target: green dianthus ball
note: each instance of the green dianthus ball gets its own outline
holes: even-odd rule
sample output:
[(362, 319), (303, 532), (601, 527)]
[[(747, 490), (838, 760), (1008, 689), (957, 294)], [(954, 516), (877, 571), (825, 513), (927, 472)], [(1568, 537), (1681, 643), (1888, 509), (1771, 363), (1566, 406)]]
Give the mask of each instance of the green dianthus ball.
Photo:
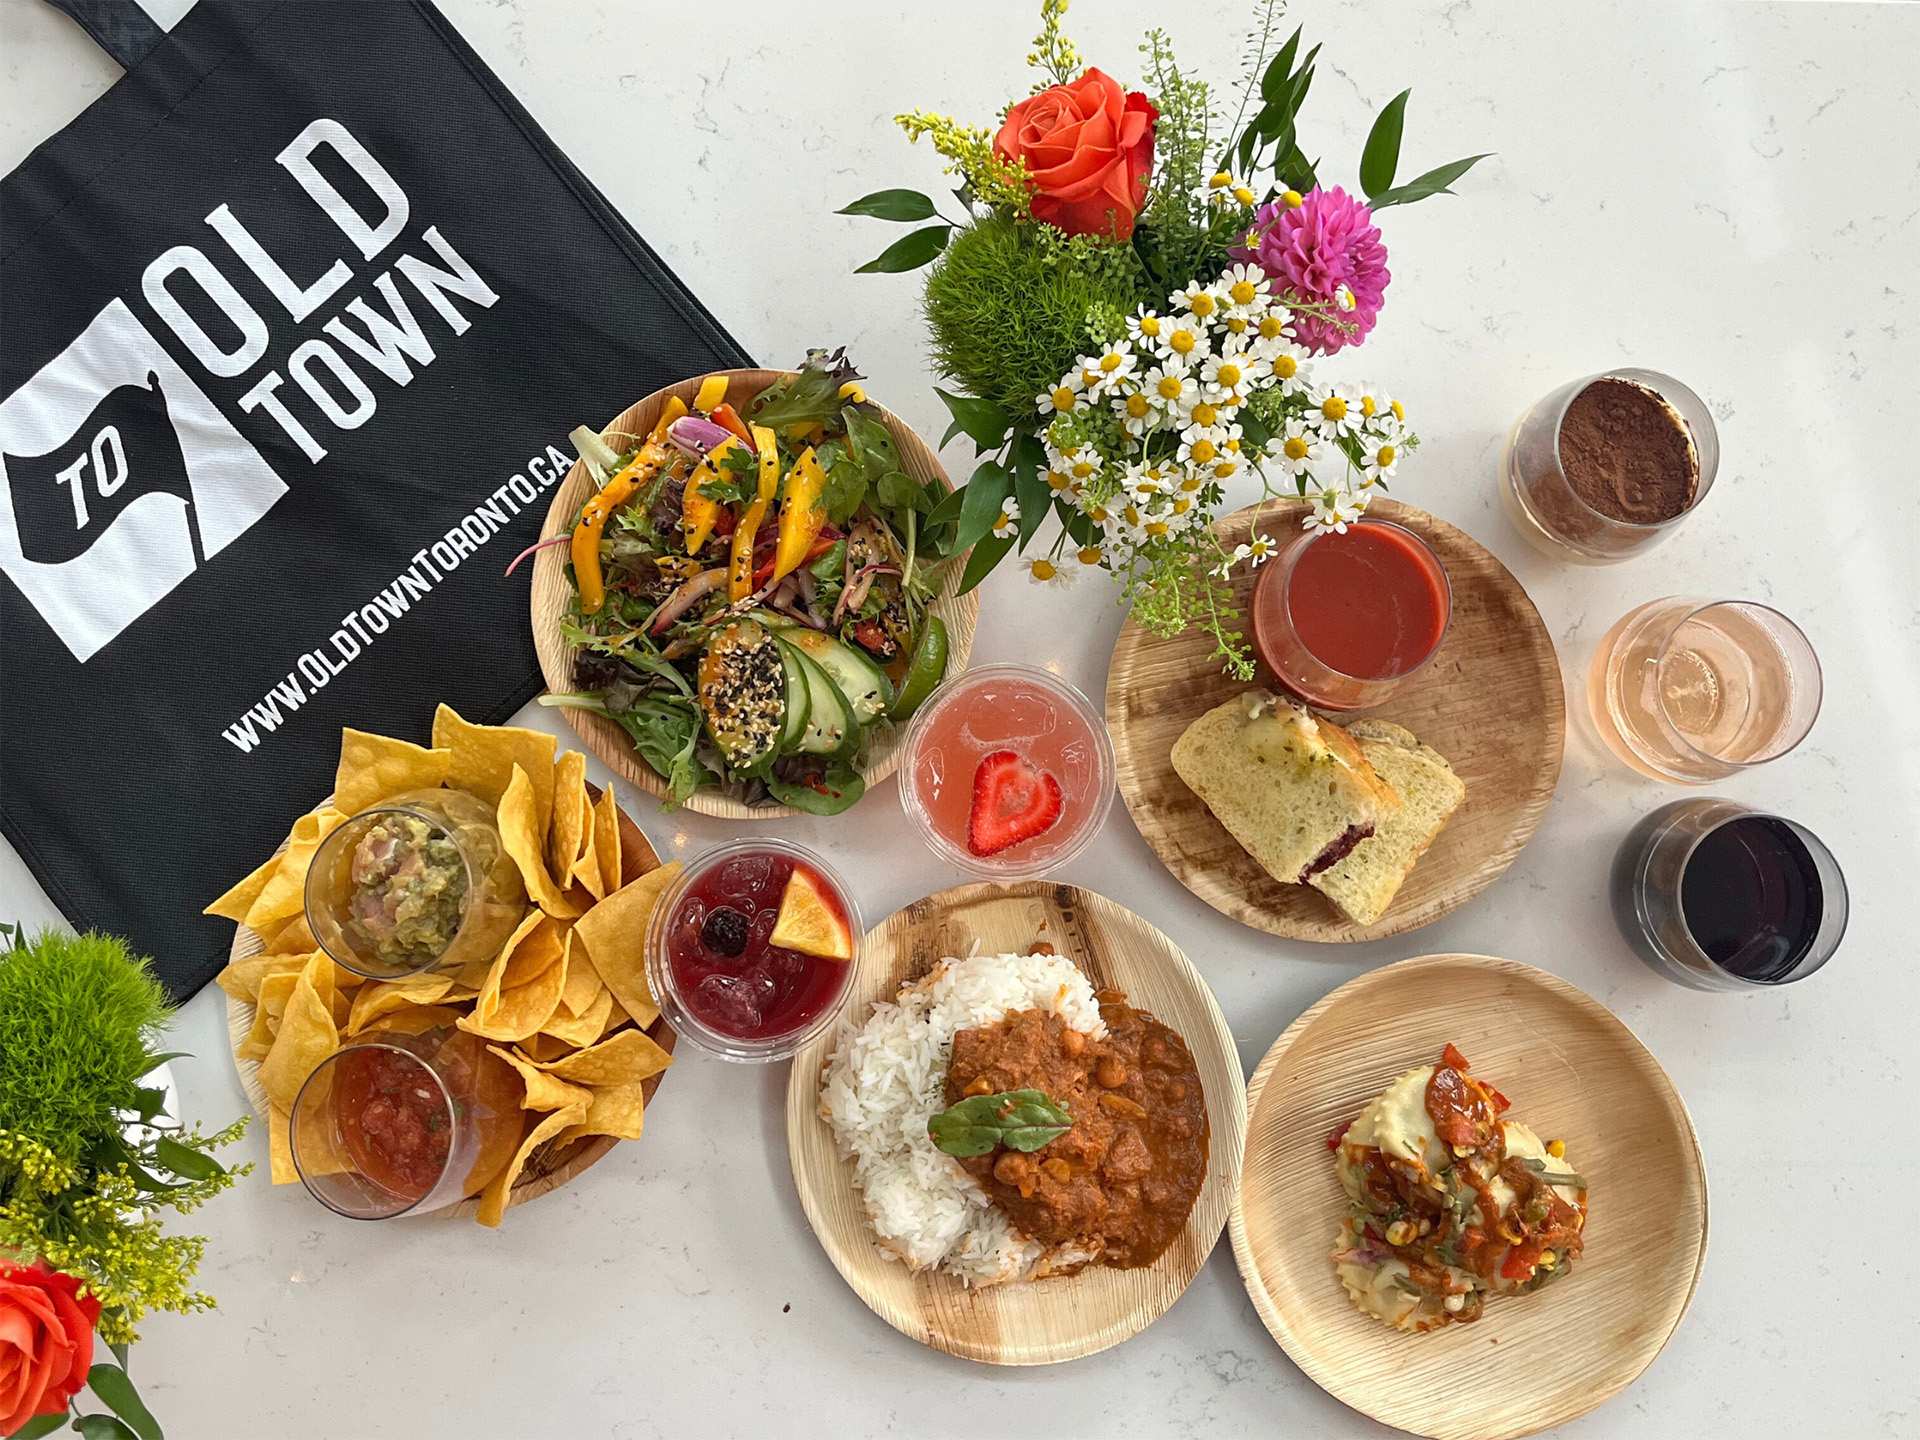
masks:
[(48, 930), (19, 948), (0, 952), (0, 1129), (27, 1136), (71, 1164), (83, 1160), (97, 1142), (120, 1133), (120, 1110), (134, 1108), (139, 1079), (148, 1070), (169, 1011), (168, 999), (146, 960), (132, 956), (121, 940), (100, 934), (71, 935)]
[(994, 401), (1016, 418), (1033, 414), (1037, 395), (1054, 388), (1079, 355), (1116, 336), (1113, 327), (1144, 298), (1145, 275), (1131, 247), (1065, 236), (1048, 225), (1016, 223), (996, 216), (958, 231), (927, 276), (924, 304), (932, 335), (933, 359), (942, 373), (972, 395)]

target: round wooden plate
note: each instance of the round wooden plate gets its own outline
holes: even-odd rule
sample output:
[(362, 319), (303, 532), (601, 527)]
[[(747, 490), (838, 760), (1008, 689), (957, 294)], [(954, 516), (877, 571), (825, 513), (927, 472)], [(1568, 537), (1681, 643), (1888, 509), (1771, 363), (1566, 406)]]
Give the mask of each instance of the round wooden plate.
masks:
[[(532, 628), (544, 681), (549, 692), (571, 691), (577, 649), (561, 632), (560, 623), (572, 599), (563, 546), (541, 549), (535, 557), (531, 593)], [(590, 751), (618, 775), (657, 797), (666, 794), (663, 780), (634, 750), (627, 735), (613, 720), (569, 706), (560, 711)], [(929, 609), (947, 624), (949, 643), (948, 676), (958, 675), (966, 666), (978, 620), (980, 601), (978, 590), (959, 595), (962, 567), (951, 563)], [(874, 405), (893, 438), (904, 471), (917, 481), (938, 480), (943, 487), (950, 484), (935, 451), (893, 413)], [(650, 431), (668, 397), (676, 395), (690, 403), (704, 377), (696, 376), (654, 392), (615, 417), (602, 431), (634, 435)], [(566, 531), (594, 484), (583, 462), (576, 461), (556, 490), (540, 535), (543, 541)], [(688, 810), (728, 819), (764, 819), (798, 813), (782, 805), (749, 806), (726, 795), (702, 790), (684, 802)], [(870, 787), (891, 776), (901, 763), (905, 726), (894, 726), (872, 736), (862, 774)], [(730, 377), (729, 399), (741, 410), (767, 386), (793, 372), (754, 369), (712, 372)]]
[[(508, 1208), (518, 1206), (566, 1184), (604, 1157), (619, 1141), (612, 1136), (588, 1136), (557, 1150), (550, 1142), (533, 1152), (509, 1193)], [(621, 884), (626, 885), (659, 866), (660, 860), (647, 837), (622, 809), (619, 816), (622, 860)], [(233, 1063), (253, 1110), (263, 1120), (267, 1117), (268, 1101), (258, 1077), (258, 1063), (235, 1058)], [(255, 1006), (229, 996), (227, 1004), (229, 1024), (229, 1054), (248, 1037), (253, 1023)], [(263, 949), (258, 934), (239, 924), (228, 958), (232, 962), (256, 955)], [(675, 1049), (677, 1035), (663, 1018), (658, 1018), (646, 1033), (670, 1055)], [(431, 1218), (469, 1218), (479, 1213), (477, 1196), (453, 1207), (433, 1212)], [(649, 1107), (666, 1072), (662, 1071), (643, 1081), (643, 1098)], [(588, 781), (589, 800), (598, 801), (600, 789)]]
[[(1417, 508), (1381, 499), (1368, 512), (1418, 533), (1438, 553), (1449, 575), (1454, 603), (1449, 634), (1431, 663), (1373, 714), (1402, 725), (1444, 755), (1467, 786), (1466, 798), (1403, 884), (1388, 910), (1371, 926), (1356, 925), (1314, 888), (1277, 882), (1248, 855), (1174, 772), (1169, 756), (1175, 742), (1194, 718), (1253, 686), (1225, 677), (1198, 629), (1160, 640), (1128, 620), (1117, 641), (1108, 673), (1106, 715), (1116, 751), (1118, 787), (1139, 831), (1174, 876), (1196, 896), (1232, 919), (1289, 939), (1353, 943), (1390, 937), (1433, 922), (1466, 902), (1502, 875), (1536, 830), (1557, 783), (1565, 740), (1565, 697), (1553, 640), (1522, 586), (1500, 561), (1463, 531)], [(1284, 538), (1295, 532), (1307, 507), (1293, 501), (1271, 501), (1236, 512), (1221, 521), (1222, 540), (1231, 548), (1256, 530)], [(1243, 615), (1253, 586), (1251, 570), (1237, 569), (1233, 587)]]
[[(1251, 1118), (1242, 1185), (1230, 1222), (1236, 1260), (1259, 1315), (1293, 1361), (1334, 1397), (1386, 1424), (1439, 1440), (1505, 1440), (1571, 1421), (1625, 1388), (1645, 1370), (1677, 1327), (1698, 1284), (1708, 1242), (1708, 1189), (1702, 1156), (1687, 1110), (1657, 1061), (1622, 1023), (1595, 1000), (1554, 975), (1511, 960), (1447, 953), (1415, 958), (1369, 972), (1328, 994), (1284, 1031), (1257, 1069), (1248, 1091)], [(1490, 1297), (1481, 1320), (1422, 1334), (1398, 1333), (1353, 1307), (1328, 1258), (1347, 1205), (1325, 1140), (1401, 1073), (1436, 1060), (1449, 1041), (1514, 1103), (1510, 1113), (1544, 1137), (1560, 1137), (1593, 1190), (1584, 1254), (1566, 1277), (1532, 1295)]]
[(913, 1273), (881, 1252), (874, 1241), (849, 1163), (839, 1158), (829, 1126), (818, 1114), (819, 1079), (838, 1037), (832, 1030), (796, 1055), (787, 1092), (787, 1130), (794, 1180), (809, 1221), (835, 1267), (867, 1305), (897, 1330), (922, 1343), (965, 1359), (1005, 1365), (1038, 1365), (1074, 1359), (1112, 1347), (1145, 1329), (1179, 1298), (1219, 1238), (1237, 1181), (1246, 1121), (1244, 1085), (1234, 1042), (1211, 991), (1192, 965), (1165, 935), (1131, 912), (1092, 891), (1042, 881), (961, 886), (914, 902), (868, 932), (843, 1023), (863, 1023), (874, 1001), (888, 998), (943, 958), (981, 953), (1024, 953), (1043, 940), (1079, 964), (1097, 988), (1114, 987), (1184, 1036), (1195, 1058), (1204, 1087), (1211, 1135), (1209, 1173), (1182, 1234), (1154, 1264), (1129, 1271), (1094, 1265), (1077, 1274), (971, 1290), (945, 1272)]

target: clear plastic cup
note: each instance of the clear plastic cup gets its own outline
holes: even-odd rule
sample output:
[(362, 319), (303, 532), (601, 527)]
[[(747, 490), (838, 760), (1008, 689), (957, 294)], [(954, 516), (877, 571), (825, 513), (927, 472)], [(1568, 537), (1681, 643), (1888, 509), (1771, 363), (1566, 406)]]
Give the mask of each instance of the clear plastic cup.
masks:
[[(935, 853), (958, 869), (986, 878), (1007, 879), (1035, 876), (1059, 869), (1083, 850), (1105, 823), (1115, 792), (1115, 757), (1103, 715), (1080, 690), (1050, 671), (1027, 665), (1008, 664), (976, 667), (942, 684), (915, 715), (905, 741), (898, 787), (904, 811)], [(1060, 816), (1046, 831), (991, 854), (977, 853), (970, 843), (970, 822), (977, 773), (988, 756), (1009, 750), (1060, 785)]]
[[(648, 981), (661, 1011), (677, 1034), (717, 1057), (745, 1064), (787, 1059), (834, 1021), (845, 1001), (861, 950), (864, 923), (850, 889), (825, 859), (805, 847), (779, 839), (746, 839), (714, 847), (693, 859), (660, 897), (649, 922), (645, 948)], [(781, 906), (786, 878), (802, 870), (811, 872), (846, 924), (851, 955), (846, 962), (801, 954), (766, 943)], [(748, 938), (744, 952), (734, 957), (709, 944), (708, 920), (723, 907), (745, 917)]]

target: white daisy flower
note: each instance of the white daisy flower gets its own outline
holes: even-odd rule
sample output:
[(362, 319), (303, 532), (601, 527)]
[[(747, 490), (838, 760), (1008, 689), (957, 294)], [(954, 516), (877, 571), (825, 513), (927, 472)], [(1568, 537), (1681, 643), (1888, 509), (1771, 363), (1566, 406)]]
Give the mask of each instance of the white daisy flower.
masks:
[(1178, 310), (1182, 310), (1204, 324), (1212, 321), (1223, 308), (1222, 296), (1214, 287), (1196, 280), (1169, 295), (1169, 303)]
[(1230, 450), (1219, 458), (1213, 465), (1208, 473), (1215, 480), (1224, 482), (1237, 474), (1241, 466), (1241, 457), (1237, 451)]
[(1213, 567), (1213, 573), (1224, 581), (1230, 579), (1233, 566), (1247, 559), (1251, 553), (1249, 544), (1241, 543), (1225, 554), (1217, 565)]
[(1081, 565), (1089, 567), (1097, 567), (1103, 564), (1106, 558), (1105, 554), (1101, 546), (1097, 544), (1083, 546), (1077, 551), (1075, 557)]
[(1278, 547), (1275, 541), (1268, 535), (1263, 533), (1254, 535), (1251, 541), (1238, 549), (1245, 550), (1245, 557), (1251, 568), (1256, 568), (1270, 558), (1276, 551)]
[(1237, 405), (1243, 403), (1246, 390), (1264, 378), (1268, 372), (1268, 362), (1257, 354), (1235, 345), (1230, 345), (1220, 355), (1210, 357), (1201, 365), (1201, 379), (1209, 398)]
[(1177, 416), (1199, 399), (1199, 389), (1197, 381), (1184, 365), (1173, 361), (1168, 361), (1147, 371), (1141, 382), (1142, 392), (1151, 398), (1157, 406)]
[(1168, 492), (1173, 486), (1159, 466), (1144, 466), (1136, 461), (1128, 465), (1124, 471), (1127, 494), (1138, 503), (1145, 504)]
[(1111, 402), (1111, 407), (1128, 435), (1138, 438), (1157, 426), (1161, 418), (1155, 398), (1142, 389), (1135, 387), (1116, 395)]
[(1337, 285), (1334, 294), (1334, 302), (1337, 308), (1344, 312), (1351, 312), (1357, 308), (1357, 301), (1351, 289), (1344, 283)]
[(1195, 467), (1211, 466), (1227, 453), (1226, 444), (1230, 437), (1221, 426), (1206, 430), (1189, 429), (1179, 448), (1177, 458)]
[(1314, 386), (1308, 393), (1311, 418), (1324, 435), (1330, 438), (1342, 437), (1354, 434), (1360, 427), (1362, 419), (1358, 395), (1350, 386), (1342, 385)]
[(1295, 477), (1306, 474), (1325, 457), (1325, 446), (1320, 433), (1299, 416), (1287, 419), (1282, 434), (1269, 440), (1266, 448), (1267, 458)]
[(1135, 314), (1127, 319), (1127, 332), (1132, 341), (1143, 349), (1151, 349), (1157, 345), (1162, 335), (1165, 323), (1163, 318), (1143, 304), (1137, 310)]
[(1017, 499), (1010, 495), (1003, 500), (1001, 509), (992, 527), (993, 538), (1004, 539), (1016, 535), (1021, 512)]
[(1087, 385), (1083, 376), (1077, 368), (1064, 376), (1055, 388), (1036, 397), (1036, 408), (1042, 416), (1050, 418), (1055, 415), (1072, 414), (1079, 406), (1081, 396)]
[(1137, 357), (1127, 340), (1119, 340), (1108, 346), (1097, 356), (1081, 356), (1079, 362), (1083, 377), (1086, 381), (1088, 394), (1094, 397), (1104, 397), (1112, 395), (1129, 382), (1137, 364)]
[(1270, 305), (1259, 317), (1254, 327), (1258, 338), (1265, 341), (1285, 340), (1292, 337), (1292, 313), (1277, 302)]
[(1180, 417), (1183, 429), (1190, 439), (1195, 432), (1210, 433), (1229, 422), (1236, 408), (1229, 403), (1202, 398), (1195, 401)]
[(1345, 533), (1347, 527), (1358, 519), (1364, 507), (1356, 502), (1356, 498), (1337, 487), (1327, 487), (1311, 496), (1313, 508), (1301, 523), (1304, 529)]
[(1368, 486), (1392, 477), (1402, 452), (1397, 436), (1370, 434), (1363, 439), (1362, 473)]
[(1170, 317), (1163, 321), (1161, 333), (1155, 345), (1156, 352), (1164, 362), (1173, 361), (1185, 366), (1195, 365), (1204, 360), (1211, 350), (1211, 342), (1205, 326), (1191, 314)]
[(1113, 523), (1118, 513), (1114, 503), (1109, 500), (1095, 501), (1083, 493), (1075, 496), (1074, 503), (1083, 515), (1095, 525), (1104, 529)]
[(1041, 556), (1024, 560), (1022, 564), (1033, 583), (1052, 588), (1069, 588), (1077, 577), (1077, 571), (1047, 557)]
[(1311, 387), (1311, 367), (1305, 350), (1291, 341), (1285, 339), (1271, 342), (1258, 342), (1264, 349), (1262, 360), (1268, 376), (1284, 396), (1306, 395)]
[(1243, 314), (1256, 311), (1264, 306), (1270, 293), (1270, 279), (1260, 267), (1245, 262), (1230, 267), (1215, 283), (1227, 309), (1231, 312)]

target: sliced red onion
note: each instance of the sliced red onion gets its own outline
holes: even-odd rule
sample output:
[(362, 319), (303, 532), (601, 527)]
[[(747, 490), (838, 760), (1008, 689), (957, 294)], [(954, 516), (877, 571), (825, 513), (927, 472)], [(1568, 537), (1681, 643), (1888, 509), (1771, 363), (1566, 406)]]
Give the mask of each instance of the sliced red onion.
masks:
[(515, 556), (506, 568), (504, 575), (511, 576), (516, 568), (529, 556), (541, 550), (558, 545), (569, 544), (572, 538), (569, 531), (534, 543)]
[(669, 595), (648, 623), (648, 630), (655, 635), (662, 634), (697, 602), (722, 586), (727, 578), (726, 567), (714, 567), (688, 579)]
[(668, 439), (678, 448), (693, 458), (702, 458), (722, 442), (735, 438), (729, 430), (719, 424), (695, 415), (688, 415), (675, 420), (668, 428)]

